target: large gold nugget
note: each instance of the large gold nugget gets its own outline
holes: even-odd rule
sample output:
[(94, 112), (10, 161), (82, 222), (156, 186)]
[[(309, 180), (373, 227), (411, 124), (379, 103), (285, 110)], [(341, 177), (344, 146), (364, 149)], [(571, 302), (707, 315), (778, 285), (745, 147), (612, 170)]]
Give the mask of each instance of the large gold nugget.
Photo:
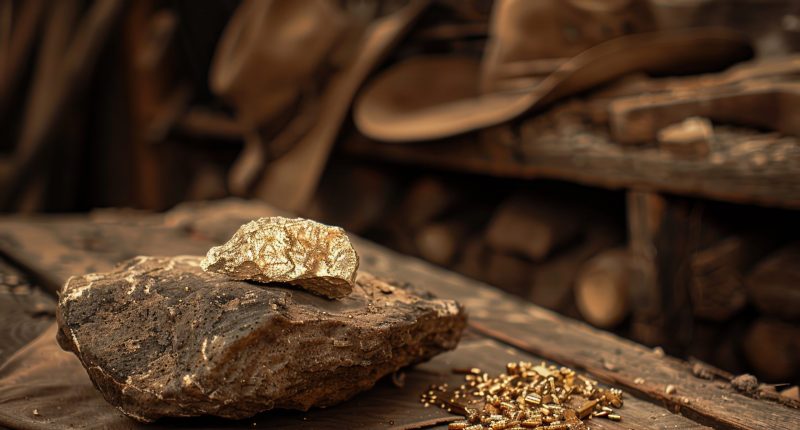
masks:
[(245, 224), (223, 245), (211, 248), (201, 263), (202, 270), (217, 272), (238, 280), (247, 280), (268, 283), (274, 282), (288, 283), (329, 298), (340, 298), (349, 295), (354, 285), (359, 262), (359, 258), (343, 229), (300, 218), (264, 217)]

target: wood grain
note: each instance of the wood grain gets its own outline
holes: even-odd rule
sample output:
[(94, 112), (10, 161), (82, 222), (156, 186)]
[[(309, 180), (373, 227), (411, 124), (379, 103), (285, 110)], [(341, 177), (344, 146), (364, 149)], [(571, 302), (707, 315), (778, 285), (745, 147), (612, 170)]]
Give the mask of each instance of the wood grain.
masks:
[(40, 285), (52, 292), (57, 292), (71, 275), (109, 270), (115, 263), (140, 255), (172, 255), (204, 253), (214, 243), (202, 238), (189, 236), (184, 232), (177, 229), (159, 226), (118, 223), (87, 223), (83, 217), (61, 217), (57, 223), (42, 218), (36, 219), (8, 218), (0, 221), (0, 248), (11, 260), (32, 271)]
[[(676, 158), (654, 147), (624, 148), (613, 142), (604, 129), (580, 123), (550, 130), (542, 128), (541, 123), (557, 124), (562, 121), (556, 114), (542, 116), (523, 122), (517, 134), (500, 129), (484, 131), (485, 138), (471, 135), (416, 145), (392, 145), (370, 140), (362, 136), (353, 137), (343, 142), (341, 149), (348, 154), (371, 160), (380, 160), (408, 165), (523, 179), (546, 178), (611, 189), (628, 188), (702, 197), (725, 201), (794, 208), (800, 207), (800, 165), (797, 161), (797, 137), (777, 138), (773, 135), (746, 130), (723, 127), (716, 129), (717, 144), (707, 158)], [(755, 152), (747, 140), (761, 140), (762, 152)]]
[[(141, 424), (125, 417), (104, 401), (86, 376), (80, 364), (72, 354), (61, 350), (54, 340), (55, 326), (0, 367), (0, 425), (38, 429), (93, 428), (142, 429), (193, 428), (216, 429), (258, 428), (281, 429), (311, 428), (316, 429), (413, 429), (453, 420), (457, 417), (435, 407), (425, 408), (419, 401), (419, 395), (431, 385), (446, 382), (451, 385), (462, 382), (464, 376), (451, 373), (453, 367), (477, 366), (491, 373), (504, 371), (506, 361), (540, 361), (536, 357), (505, 346), (494, 340), (469, 337), (454, 351), (440, 355), (428, 362), (406, 370), (405, 384), (397, 387), (388, 376), (370, 390), (334, 407), (307, 411), (274, 411), (260, 414), (249, 419), (236, 421), (205, 417), (186, 419), (164, 419), (152, 424)], [(660, 407), (628, 396), (622, 409), (623, 421), (619, 423), (603, 420), (593, 420), (591, 427), (597, 429), (619, 430), (628, 428), (655, 429), (708, 429), (678, 415), (672, 414)], [(36, 387), (43, 394), (32, 398), (25, 398), (26, 386)], [(70, 408), (57, 409), (62, 404), (71, 404)], [(33, 408), (40, 412), (38, 416), (30, 414)], [(16, 389), (7, 382), (15, 382)], [(446, 424), (434, 428), (445, 429)]]
[(4, 260), (0, 258), (0, 365), (20, 348), (35, 338), (49, 326), (55, 319), (55, 300), (40, 289), (31, 285), (22, 273), (10, 265)]
[[(471, 327), (485, 335), (549, 360), (586, 371), (600, 379), (650, 401), (667, 407), (705, 425), (726, 429), (794, 429), (794, 423), (800, 422), (800, 411), (772, 402), (755, 399), (739, 394), (726, 384), (712, 382), (695, 377), (685, 362), (661, 355), (643, 346), (535, 306), (515, 300), (512, 296), (478, 282), (412, 258), (396, 254), (363, 240), (356, 240), (357, 249), (362, 257), (362, 267), (375, 273), (423, 286), (440, 296), (459, 299), (469, 310)], [(673, 394), (665, 394), (666, 385), (674, 385), (679, 390)]]
[[(353, 241), (361, 256), (361, 267), (382, 276), (415, 284), (446, 298), (455, 298), (465, 304), (470, 314), (471, 326), (480, 333), (516, 348), (516, 355), (522, 350), (535, 356), (580, 369), (643, 399), (679, 412), (694, 421), (717, 428), (740, 429), (793, 429), (795, 423), (800, 421), (800, 411), (772, 402), (745, 397), (725, 384), (696, 378), (685, 362), (660, 355), (642, 346), (526, 303), (481, 283), (430, 265), (414, 258), (400, 255), (354, 236)], [(121, 256), (152, 252), (157, 244), (161, 255), (174, 251), (199, 254), (207, 249), (208, 241), (195, 239), (203, 233), (196, 227), (214, 228), (202, 222), (203, 214), (225, 219), (232, 225), (237, 218), (235, 212), (223, 213), (210, 204), (204, 208), (197, 208), (198, 219), (191, 220), (191, 225), (179, 231), (153, 227), (141, 222), (121, 223), (81, 223), (80, 219), (51, 217), (24, 228), (26, 222), (7, 219), (0, 222), (0, 251), (26, 263), (25, 268), (46, 279), (68, 276), (57, 250), (79, 260), (69, 268), (76, 274), (91, 267), (108, 266)], [(641, 414), (648, 417), (639, 427), (628, 421), (621, 423), (638, 428), (676, 428), (653, 423), (652, 417), (670, 416), (666, 410), (648, 403), (634, 401), (625, 407), (640, 404), (655, 408)], [(81, 232), (79, 237), (94, 237), (101, 249), (75, 246), (75, 232)], [(692, 422), (678, 416), (682, 421), (673, 425), (691, 429)], [(666, 385), (675, 385), (677, 393), (665, 394)], [(37, 258), (43, 247), (48, 249), (49, 258)], [(497, 355), (492, 363), (502, 364)], [(465, 359), (474, 360), (474, 354), (469, 354)], [(191, 237), (185, 231), (194, 231)]]

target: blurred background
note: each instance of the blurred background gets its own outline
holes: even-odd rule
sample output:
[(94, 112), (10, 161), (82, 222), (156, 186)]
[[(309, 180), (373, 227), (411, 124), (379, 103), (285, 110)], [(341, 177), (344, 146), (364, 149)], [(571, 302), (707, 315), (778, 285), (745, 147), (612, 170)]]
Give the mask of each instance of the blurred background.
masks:
[(394, 249), (488, 283), (534, 303), (678, 356), (707, 362), (731, 373), (752, 372), (767, 383), (800, 383), (800, 91), (800, 0), (364, 0), (244, 1), (0, 0), (0, 207), (6, 213), (81, 212), (111, 207), (134, 211), (160, 211), (189, 202), (225, 198), (252, 199), (345, 228)]

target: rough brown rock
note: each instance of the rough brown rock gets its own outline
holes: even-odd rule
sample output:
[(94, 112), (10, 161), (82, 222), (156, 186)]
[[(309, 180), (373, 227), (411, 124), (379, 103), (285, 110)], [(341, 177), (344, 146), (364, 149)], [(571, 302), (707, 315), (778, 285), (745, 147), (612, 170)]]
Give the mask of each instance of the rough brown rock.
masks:
[(359, 262), (358, 256), (343, 229), (300, 218), (287, 218), (277, 216), (260, 218), (241, 226), (226, 244), (211, 248), (201, 265), (204, 270), (222, 273), (234, 279), (268, 283), (273, 282), (290, 283), (329, 298), (340, 298), (350, 293), (354, 284)]
[(331, 406), (373, 386), (378, 379), (402, 367), (428, 359), (443, 351), (455, 348), (465, 325), (465, 314), (459, 303), (413, 292), (412, 287), (393, 285), (360, 272), (353, 293), (334, 302), (291, 287), (241, 282), (200, 268), (200, 257), (178, 257), (136, 257), (110, 272), (74, 277), (67, 281), (58, 305), (59, 341), (62, 347), (75, 353), (104, 397), (124, 413), (140, 421), (151, 421), (163, 416), (215, 415), (230, 418), (244, 418), (272, 408), (307, 409), (313, 406)]

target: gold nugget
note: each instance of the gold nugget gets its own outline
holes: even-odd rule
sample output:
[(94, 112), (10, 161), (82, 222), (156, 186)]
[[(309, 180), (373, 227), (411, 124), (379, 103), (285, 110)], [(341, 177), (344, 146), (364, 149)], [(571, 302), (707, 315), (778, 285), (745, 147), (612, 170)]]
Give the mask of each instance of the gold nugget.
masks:
[(433, 392), (440, 392), (442, 398), (448, 398), (445, 409), (466, 417), (470, 424), (466, 430), (496, 430), (523, 429), (574, 430), (587, 428), (581, 420), (596, 417), (604, 417), (618, 422), (622, 418), (614, 409), (622, 406), (622, 391), (614, 388), (608, 389), (600, 387), (598, 383), (565, 367), (557, 367), (543, 363), (536, 365), (526, 362), (508, 363), (505, 373), (494, 377), (476, 368), (457, 369), (458, 373), (463, 373), (467, 382), (451, 392), (443, 386), (433, 387), (423, 395), (421, 401), (428, 402)]
[(340, 298), (350, 294), (354, 285), (359, 264), (359, 258), (344, 230), (301, 218), (265, 217), (250, 222), (244, 225), (223, 245), (211, 248), (201, 263), (202, 270), (221, 273), (234, 279), (270, 283), (288, 283), (329, 298)]

